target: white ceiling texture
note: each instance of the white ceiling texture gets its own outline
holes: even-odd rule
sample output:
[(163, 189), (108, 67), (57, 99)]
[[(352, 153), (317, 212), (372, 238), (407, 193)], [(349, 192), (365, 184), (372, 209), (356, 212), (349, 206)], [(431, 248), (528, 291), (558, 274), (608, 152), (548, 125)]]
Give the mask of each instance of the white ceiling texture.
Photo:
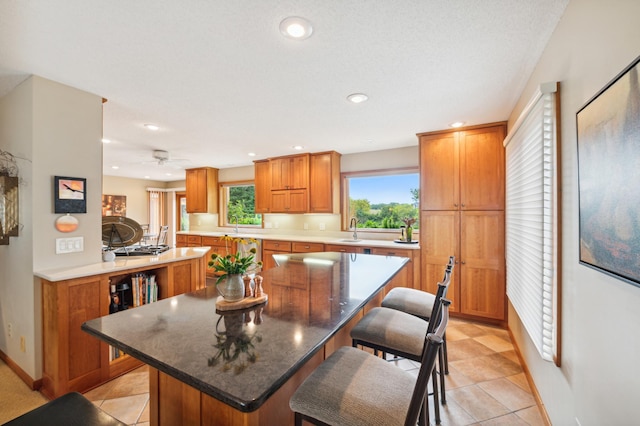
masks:
[[(252, 164), (253, 159), (292, 154), (294, 145), (303, 145), (303, 152), (334, 150), (345, 154), (417, 145), (416, 133), (444, 129), (457, 120), (469, 125), (506, 120), (569, 1), (565, 0), (143, 0), (0, 0), (0, 97), (33, 74), (104, 97), (104, 137), (112, 141), (104, 146), (104, 174), (166, 181), (184, 179), (184, 167), (212, 166), (220, 169)], [(313, 34), (305, 40), (286, 39), (279, 31), (279, 23), (288, 16), (301, 16), (312, 22)], [(152, 157), (153, 150), (166, 150), (173, 161), (157, 164)], [(345, 97), (358, 91), (368, 95), (368, 101), (358, 104), (349, 103)], [(150, 122), (161, 128), (153, 133), (142, 126)]]

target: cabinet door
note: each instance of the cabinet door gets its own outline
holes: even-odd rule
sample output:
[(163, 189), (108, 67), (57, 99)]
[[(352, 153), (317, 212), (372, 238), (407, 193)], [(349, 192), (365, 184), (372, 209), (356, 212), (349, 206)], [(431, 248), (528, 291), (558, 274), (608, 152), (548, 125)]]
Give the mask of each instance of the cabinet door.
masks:
[(289, 178), (289, 189), (304, 189), (308, 188), (309, 182), (309, 154), (299, 155), (300, 156), (291, 157), (290, 161)]
[(288, 190), (271, 190), (271, 198), (270, 207), (272, 213), (283, 213), (288, 212), (290, 201), (290, 196)]
[(500, 211), (475, 211), (473, 212), (461, 212), (461, 242), (459, 270), (460, 280), (460, 311), (466, 314), (501, 320), (505, 320), (505, 278), (504, 255), (504, 213)]
[(455, 210), (459, 208), (459, 160), (458, 137), (457, 132), (441, 134), (420, 136), (420, 150), (421, 210)]
[(289, 190), (289, 205), (287, 209), (287, 213), (306, 213), (308, 210), (309, 201), (308, 192), (306, 189), (298, 189), (294, 190)]
[(291, 163), (290, 158), (286, 157), (284, 158), (280, 158), (269, 160), (270, 167), (271, 185), (271, 190), (280, 190), (289, 189), (290, 183), (289, 184), (290, 168)]
[(411, 288), (420, 287), (414, 285), (413, 269), (413, 257), (414, 251), (412, 250), (389, 248), (377, 248), (375, 247), (371, 249), (371, 254), (389, 256), (407, 257), (411, 260), (404, 266), (402, 270), (396, 274), (394, 278), (385, 287), (385, 293), (388, 293), (393, 287), (406, 287)]
[(333, 151), (324, 153), (312, 154), (309, 159), (309, 186), (310, 200), (309, 211), (312, 213), (329, 213), (338, 214), (340, 205), (340, 155)]
[(255, 213), (270, 213), (271, 189), (271, 168), (269, 160), (264, 161), (258, 161), (254, 162), (255, 176), (254, 180), (255, 184)]
[(454, 268), (447, 294), (447, 298), (452, 302), (450, 308), (451, 312), (460, 312), (459, 296), (460, 292), (459, 247), (460, 212), (454, 211), (421, 211), (420, 229), (422, 280), (422, 290), (435, 294), (437, 290), (437, 285), (443, 278), (445, 269), (451, 255), (456, 256), (456, 264)]
[(505, 136), (505, 126), (500, 126), (469, 130), (460, 133), (459, 145), (460, 155), (460, 205), (462, 210), (503, 210), (505, 202), (505, 156), (503, 144)]
[(206, 167), (201, 168), (186, 169), (186, 207), (187, 213), (217, 213), (217, 187), (218, 173), (217, 169)]

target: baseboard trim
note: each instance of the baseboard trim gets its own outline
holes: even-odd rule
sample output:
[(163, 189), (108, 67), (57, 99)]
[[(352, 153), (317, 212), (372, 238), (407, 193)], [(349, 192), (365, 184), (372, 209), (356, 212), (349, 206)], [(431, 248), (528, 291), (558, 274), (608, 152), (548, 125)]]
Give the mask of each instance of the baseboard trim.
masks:
[(510, 327), (507, 326), (507, 330), (508, 332), (515, 351), (518, 357), (524, 373), (532, 392), (534, 398), (543, 418), (545, 425), (550, 426), (552, 425), (550, 418), (545, 408), (545, 406), (537, 389), (530, 373), (530, 371), (523, 357), (516, 341)]
[(10, 369), (32, 390), (39, 390), (42, 384), (42, 379), (35, 380), (27, 373), (16, 363), (8, 356), (4, 352), (0, 350), (0, 359), (7, 364)]

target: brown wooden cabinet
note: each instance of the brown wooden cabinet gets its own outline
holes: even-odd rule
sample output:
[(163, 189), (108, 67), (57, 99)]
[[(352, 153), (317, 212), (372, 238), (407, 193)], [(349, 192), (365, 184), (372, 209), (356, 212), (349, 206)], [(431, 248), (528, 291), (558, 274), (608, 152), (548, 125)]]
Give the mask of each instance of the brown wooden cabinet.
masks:
[(133, 268), (95, 275), (52, 282), (42, 278), (43, 358), (43, 372), (41, 392), (51, 399), (72, 391), (84, 392), (143, 364), (134, 358), (124, 355), (114, 359), (111, 354), (109, 345), (82, 331), (80, 326), (86, 321), (109, 314), (111, 286), (123, 282), (130, 282), (133, 275), (143, 273), (155, 275), (159, 288), (159, 299), (196, 290), (205, 286), (204, 271), (204, 258), (196, 258), (149, 266)]
[[(205, 236), (201, 236), (201, 245), (211, 247), (205, 256), (206, 262), (207, 264), (211, 259), (211, 257), (214, 253), (220, 256), (225, 256), (229, 254), (234, 254), (237, 250), (237, 245), (235, 241), (225, 241), (219, 237)], [(216, 277), (214, 269), (207, 267), (206, 271), (206, 275), (208, 278), (212, 278)]]
[(323, 213), (340, 214), (340, 154), (334, 151), (328, 152), (310, 154), (309, 177), (310, 188), (309, 207), (309, 213)]
[(471, 128), (454, 132), (420, 134), (421, 188), (421, 210), (504, 210), (505, 177), (504, 164), (504, 149), (502, 144), (506, 135), (506, 125), (500, 124), (487, 127)]
[(291, 242), (289, 241), (263, 240), (262, 245), (262, 252), (263, 270), (267, 270), (276, 267), (277, 263), (273, 257), (274, 254), (282, 254), (291, 253)]
[(254, 178), (255, 190), (255, 213), (270, 213), (271, 191), (271, 166), (269, 160), (260, 160), (254, 162), (254, 166), (255, 174)]
[(340, 205), (340, 154), (334, 151), (273, 158), (254, 162), (256, 201), (256, 213), (339, 213)]
[(186, 207), (187, 213), (218, 213), (218, 169), (206, 167), (200, 168), (186, 169)]
[(309, 182), (309, 154), (302, 154), (291, 156), (274, 158), (270, 160), (271, 172), (271, 190), (307, 189)]
[(188, 235), (182, 234), (176, 234), (176, 247), (180, 248), (181, 247), (188, 247)]
[(421, 166), (421, 212), (420, 231), (422, 276), (421, 289), (435, 293), (450, 255), (456, 255), (456, 264), (447, 296), (452, 301), (451, 312), (503, 322), (506, 318), (504, 239), (504, 221), (505, 179), (503, 142), (506, 132), (506, 123), (494, 123), (486, 126), (475, 126), (455, 131), (435, 132), (419, 134)]

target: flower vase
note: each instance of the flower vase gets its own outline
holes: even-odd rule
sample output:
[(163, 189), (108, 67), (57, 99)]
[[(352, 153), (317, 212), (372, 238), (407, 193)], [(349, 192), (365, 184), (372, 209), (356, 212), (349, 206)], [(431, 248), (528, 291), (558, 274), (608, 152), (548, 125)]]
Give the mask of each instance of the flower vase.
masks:
[(242, 300), (244, 298), (245, 290), (244, 282), (241, 274), (229, 274), (223, 278), (216, 284), (216, 288), (219, 294), (223, 297), (225, 301), (230, 302), (234, 302)]
[(407, 226), (406, 229), (406, 240), (407, 242), (411, 242), (412, 240), (412, 232), (413, 230), (411, 226)]

